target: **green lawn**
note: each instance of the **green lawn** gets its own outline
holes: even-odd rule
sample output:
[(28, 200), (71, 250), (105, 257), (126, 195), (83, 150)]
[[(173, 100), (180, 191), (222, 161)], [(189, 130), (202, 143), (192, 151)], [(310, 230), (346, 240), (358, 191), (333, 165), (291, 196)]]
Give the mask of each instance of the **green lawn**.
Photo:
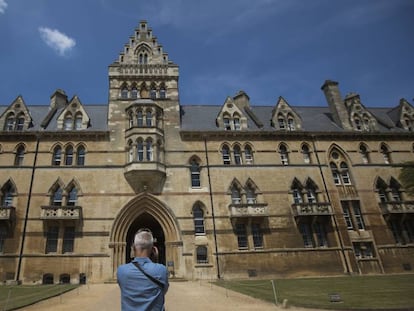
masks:
[(8, 286), (0, 286), (0, 311), (14, 310), (54, 296), (56, 296), (73, 289), (79, 286), (77, 285), (71, 285), (30, 285)]
[[(277, 279), (273, 280), (275, 285), (278, 304), (282, 304), (283, 300), (287, 299), (289, 305), (313, 308), (330, 309), (407, 309), (414, 310), (414, 275), (394, 275), (390, 276), (357, 276), (335, 277), (315, 278), (293, 279)], [(215, 284), (245, 294), (274, 303), (275, 301), (271, 280), (248, 280), (244, 281), (221, 281), (215, 282)], [(339, 294), (341, 302), (331, 302), (331, 294)]]

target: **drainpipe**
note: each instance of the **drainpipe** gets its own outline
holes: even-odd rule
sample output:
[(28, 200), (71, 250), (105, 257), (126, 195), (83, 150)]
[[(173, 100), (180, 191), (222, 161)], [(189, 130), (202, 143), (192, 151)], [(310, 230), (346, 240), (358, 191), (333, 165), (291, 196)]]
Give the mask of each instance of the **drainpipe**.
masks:
[(218, 248), (217, 239), (216, 228), (215, 217), (213, 199), (212, 189), (210, 173), (209, 162), (207, 146), (207, 140), (205, 136), (204, 138), (205, 151), (206, 161), (207, 171), (208, 175), (209, 193), (212, 212), (213, 230), (215, 248), (215, 252), (217, 271), (217, 278), (220, 279), (220, 270), (218, 254)]
[(28, 220), (30, 204), (31, 201), (33, 184), (36, 165), (38, 153), (40, 139), (40, 135), (38, 132), (36, 135), (36, 141), (35, 154), (33, 163), (31, 176), (28, 197), (23, 228), (21, 245), (19, 255), (16, 278), (15, 279), (18, 284), (21, 283), (20, 278), (21, 267), (24, 247)]
[[(332, 211), (334, 211), (332, 205), (331, 199), (328, 191), (326, 182), (325, 177), (323, 173), (321, 164), (316, 147), (314, 135), (311, 135), (312, 139), (312, 143), (315, 154), (317, 160), (318, 166), (323, 183), (325, 192), (327, 196), (328, 201), (331, 205)], [(344, 261), (346, 269), (346, 273), (349, 274), (350, 272), (349, 264), (347, 260), (346, 254), (344, 248), (344, 244), (343, 242), (341, 233), (340, 233), (336, 218), (335, 213), (333, 213), (332, 217), (334, 224), (336, 232), (337, 232), (340, 245), (341, 252), (344, 259)]]

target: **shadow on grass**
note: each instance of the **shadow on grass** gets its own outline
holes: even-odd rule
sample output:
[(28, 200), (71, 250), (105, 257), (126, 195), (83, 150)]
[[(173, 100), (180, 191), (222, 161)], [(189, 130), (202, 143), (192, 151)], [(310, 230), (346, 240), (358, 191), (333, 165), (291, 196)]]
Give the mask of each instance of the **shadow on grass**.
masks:
[(354, 276), (292, 279), (259, 280), (217, 281), (214, 284), (260, 299), (281, 305), (284, 302), (290, 305), (308, 308), (347, 310), (414, 310), (414, 274), (408, 275), (374, 276)]
[(0, 311), (6, 311), (15, 310), (35, 303), (49, 298), (57, 296), (74, 289), (80, 285), (64, 284), (66, 285), (61, 285), (29, 285), (7, 286), (0, 286)]

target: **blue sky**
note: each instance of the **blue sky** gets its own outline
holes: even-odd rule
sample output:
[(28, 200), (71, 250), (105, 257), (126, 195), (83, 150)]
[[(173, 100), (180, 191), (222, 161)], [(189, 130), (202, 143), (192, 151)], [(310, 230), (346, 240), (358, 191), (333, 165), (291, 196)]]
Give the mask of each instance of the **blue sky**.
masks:
[(141, 20), (146, 20), (171, 60), (180, 66), (180, 104), (223, 104), (227, 96), (233, 96), (240, 90), (245, 90), (254, 105), (274, 105), (281, 95), (293, 106), (327, 106), (320, 87), (326, 79), (338, 80), (343, 97), (350, 92), (358, 92), (364, 105), (370, 107), (395, 107), (403, 96), (413, 105), (414, 89), (414, 0), (253, 0), (146, 0), (73, 0), (69, 1), (47, 0), (0, 0), (0, 104), (8, 105), (20, 94), (28, 105), (49, 103), (50, 95), (58, 88), (64, 89), (70, 99), (76, 93), (83, 104), (106, 104), (108, 96), (108, 66), (115, 60)]

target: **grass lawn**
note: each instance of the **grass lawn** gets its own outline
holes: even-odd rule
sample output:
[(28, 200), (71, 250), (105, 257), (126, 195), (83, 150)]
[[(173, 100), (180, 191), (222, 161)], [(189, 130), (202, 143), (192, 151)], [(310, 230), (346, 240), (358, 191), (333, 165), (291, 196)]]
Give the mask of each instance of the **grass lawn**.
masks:
[(64, 285), (30, 285), (8, 286), (0, 286), (0, 311), (14, 310), (54, 296), (56, 296), (73, 289), (80, 285), (74, 285), (66, 284)]
[[(288, 305), (290, 305), (313, 308), (330, 309), (402, 309), (407, 309), (414, 310), (414, 275), (392, 275), (390, 276), (357, 276), (335, 277), (292, 279), (277, 279), (273, 280), (275, 285), (278, 304), (282, 303), (284, 299), (288, 299)], [(244, 281), (221, 281), (215, 282), (215, 284), (247, 295), (274, 303), (275, 301), (271, 280), (248, 280)], [(331, 302), (331, 294), (339, 294), (340, 302)]]

